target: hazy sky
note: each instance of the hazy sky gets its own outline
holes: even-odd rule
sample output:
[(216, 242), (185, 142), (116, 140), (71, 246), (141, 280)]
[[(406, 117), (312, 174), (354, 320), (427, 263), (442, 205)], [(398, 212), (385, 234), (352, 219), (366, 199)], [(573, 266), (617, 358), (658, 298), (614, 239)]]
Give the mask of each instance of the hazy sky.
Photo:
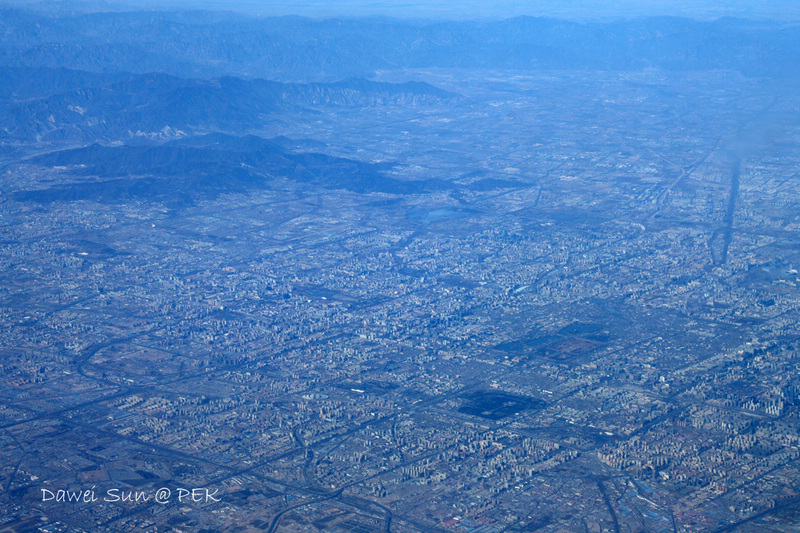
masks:
[[(644, 15), (672, 15), (696, 18), (718, 18), (724, 16), (737, 16), (763, 18), (800, 18), (800, 0), (587, 0), (430, 0), (426, 1), (406, 0), (385, 0), (277, 1), (273, 0), (259, 1), (244, 0), (240, 5), (246, 4), (254, 10), (310, 14), (378, 14), (403, 17), (412, 16), (458, 18), (491, 17), (503, 17), (519, 15), (547, 15), (572, 18), (590, 18), (621, 17)], [(230, 4), (225, 0), (207, 0), (201, 3), (208, 5), (221, 5)]]
[[(379, 15), (396, 17), (465, 19), (490, 17), (499, 18), (521, 15), (550, 16), (581, 19), (601, 19), (651, 15), (683, 16), (692, 18), (711, 19), (727, 16), (750, 18), (772, 18), (782, 20), (800, 20), (800, 0), (424, 0), (173, 0), (77, 0), (82, 4), (101, 10), (121, 8), (145, 8), (168, 9), (180, 6), (209, 9), (225, 9), (267, 15), (295, 14), (313, 17)], [(0, 0), (0, 3), (18, 5), (38, 2), (39, 0)], [(56, 3), (51, 0), (48, 5)]]

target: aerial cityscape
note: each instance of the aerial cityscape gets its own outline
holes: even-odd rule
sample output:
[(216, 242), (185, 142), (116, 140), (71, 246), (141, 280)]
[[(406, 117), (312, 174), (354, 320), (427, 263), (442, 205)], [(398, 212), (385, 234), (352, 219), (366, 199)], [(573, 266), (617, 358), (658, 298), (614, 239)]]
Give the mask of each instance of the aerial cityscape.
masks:
[(5, 7), (0, 15), (0, 225), (0, 369), (0, 532), (617, 532), (791, 532), (800, 529), (800, 98), (800, 24), (738, 20), (638, 19), (590, 24), (527, 17), (490, 23), (343, 19), (263, 18), (216, 12), (49, 12), (45, 7)]

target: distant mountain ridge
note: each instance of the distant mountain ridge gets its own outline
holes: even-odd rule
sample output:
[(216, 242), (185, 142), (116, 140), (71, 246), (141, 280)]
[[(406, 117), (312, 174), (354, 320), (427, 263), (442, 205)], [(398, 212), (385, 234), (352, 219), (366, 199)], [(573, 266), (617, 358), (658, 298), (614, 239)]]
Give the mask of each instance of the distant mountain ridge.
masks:
[(360, 193), (415, 194), (452, 186), (439, 180), (403, 181), (386, 176), (383, 167), (319, 153), (293, 153), (286, 151), (274, 142), (251, 135), (240, 137), (218, 134), (211, 134), (154, 145), (136, 145), (106, 146), (95, 144), (81, 148), (58, 151), (28, 159), (25, 163), (47, 167), (61, 167), (71, 178), (69, 182), (44, 189), (19, 191), (13, 196), (18, 200), (43, 202), (84, 200), (119, 202), (135, 199), (162, 201), (176, 205), (185, 205), (205, 197), (213, 197), (222, 193), (281, 187), (282, 179), (301, 186), (305, 185), (327, 189), (343, 189)]
[(703, 22), (671, 17), (659, 17), (600, 23), (580, 23), (537, 17), (518, 17), (501, 21), (479, 22), (416, 22), (388, 19), (338, 19), (316, 20), (299, 17), (258, 18), (232, 14), (161, 12), (97, 13), (55, 17), (19, 9), (0, 10), (0, 66), (64, 67), (97, 72), (161, 72), (183, 77), (258, 77), (281, 81), (333, 81), (350, 77), (370, 78), (377, 69), (450, 67), (524, 69), (635, 69), (649, 67), (679, 70), (700, 69), (731, 69), (750, 75), (784, 76), (800, 70), (800, 25), (730, 19)]
[(393, 104), (410, 105), (457, 100), (458, 96), (425, 83), (415, 82), (396, 84), (350, 79), (335, 83), (287, 84), (259, 79), (248, 80), (231, 77), (207, 79), (182, 79), (159, 73), (140, 75), (104, 75), (60, 69), (6, 67), (0, 69), (0, 120), (8, 138), (47, 140), (73, 140), (89, 142), (96, 139), (123, 139), (138, 136), (170, 137), (169, 133), (222, 130), (238, 131), (264, 124), (280, 109), (316, 106), (371, 106)]

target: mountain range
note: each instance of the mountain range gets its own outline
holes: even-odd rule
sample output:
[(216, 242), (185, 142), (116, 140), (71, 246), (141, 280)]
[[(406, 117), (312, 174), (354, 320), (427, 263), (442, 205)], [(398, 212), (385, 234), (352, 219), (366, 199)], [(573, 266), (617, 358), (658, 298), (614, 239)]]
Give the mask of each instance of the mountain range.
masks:
[(448, 183), (436, 180), (402, 181), (386, 176), (385, 165), (370, 164), (313, 152), (293, 153), (282, 148), (280, 144), (251, 135), (239, 137), (217, 133), (180, 139), (160, 144), (105, 146), (97, 144), (79, 148), (56, 151), (30, 158), (24, 164), (50, 168), (57, 167), (70, 176), (68, 182), (42, 189), (19, 191), (13, 195), (17, 200), (43, 202), (85, 200), (108, 202), (124, 202), (134, 199), (162, 201), (174, 206), (188, 205), (201, 198), (213, 197), (225, 192), (244, 192), (255, 189), (281, 188), (287, 180), (295, 186), (328, 189), (343, 189), (361, 193), (413, 194), (451, 187)]
[(583, 23), (540, 17), (519, 17), (498, 21), (412, 21), (383, 18), (366, 20), (353, 18), (313, 19), (298, 17), (255, 17), (219, 12), (167, 12), (84, 13), (55, 17), (45, 13), (19, 9), (0, 10), (0, 65), (56, 68), (64, 67), (95, 72), (160, 72), (182, 77), (212, 78), (229, 75), (284, 81), (335, 81), (350, 77), (370, 77), (380, 69), (451, 67), (521, 69), (606, 69), (621, 70), (651, 67), (678, 70), (707, 69), (734, 69), (749, 75), (787, 76), (800, 72), (800, 27), (796, 24), (726, 18), (708, 22), (670, 17), (641, 18), (608, 22)]
[(396, 84), (374, 82), (361, 79), (349, 79), (334, 83), (289, 84), (265, 80), (228, 77), (205, 79), (183, 79), (161, 73), (143, 74), (100, 74), (63, 69), (7, 67), (0, 70), (0, 112), (4, 133), (8, 138), (47, 141), (114, 139), (133, 137), (169, 137), (177, 132), (241, 131), (266, 123), (279, 111), (293, 111), (312, 106), (371, 106), (391, 104), (415, 105), (427, 102), (455, 102), (459, 96), (420, 82)]

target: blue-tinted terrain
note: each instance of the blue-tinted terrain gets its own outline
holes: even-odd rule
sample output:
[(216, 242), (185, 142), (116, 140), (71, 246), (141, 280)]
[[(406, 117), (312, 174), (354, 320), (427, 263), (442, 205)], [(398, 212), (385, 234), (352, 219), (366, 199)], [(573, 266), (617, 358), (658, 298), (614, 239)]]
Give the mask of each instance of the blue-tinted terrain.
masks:
[(459, 15), (443, 3), (405, 6), (350, 2), (294, 6), (241, 4), (235, 13), (223, 2), (199, 6), (86, 3), (22, 4), (0, 9), (0, 532), (57, 531), (150, 532), (675, 532), (788, 532), (800, 528), (800, 174), (800, 23), (789, 3), (755, 7), (736, 1), (720, 13), (709, 4), (653, 4), (640, 8), (574, 2), (516, 17), (523, 4), (508, 1), (491, 14), (473, 1)]

